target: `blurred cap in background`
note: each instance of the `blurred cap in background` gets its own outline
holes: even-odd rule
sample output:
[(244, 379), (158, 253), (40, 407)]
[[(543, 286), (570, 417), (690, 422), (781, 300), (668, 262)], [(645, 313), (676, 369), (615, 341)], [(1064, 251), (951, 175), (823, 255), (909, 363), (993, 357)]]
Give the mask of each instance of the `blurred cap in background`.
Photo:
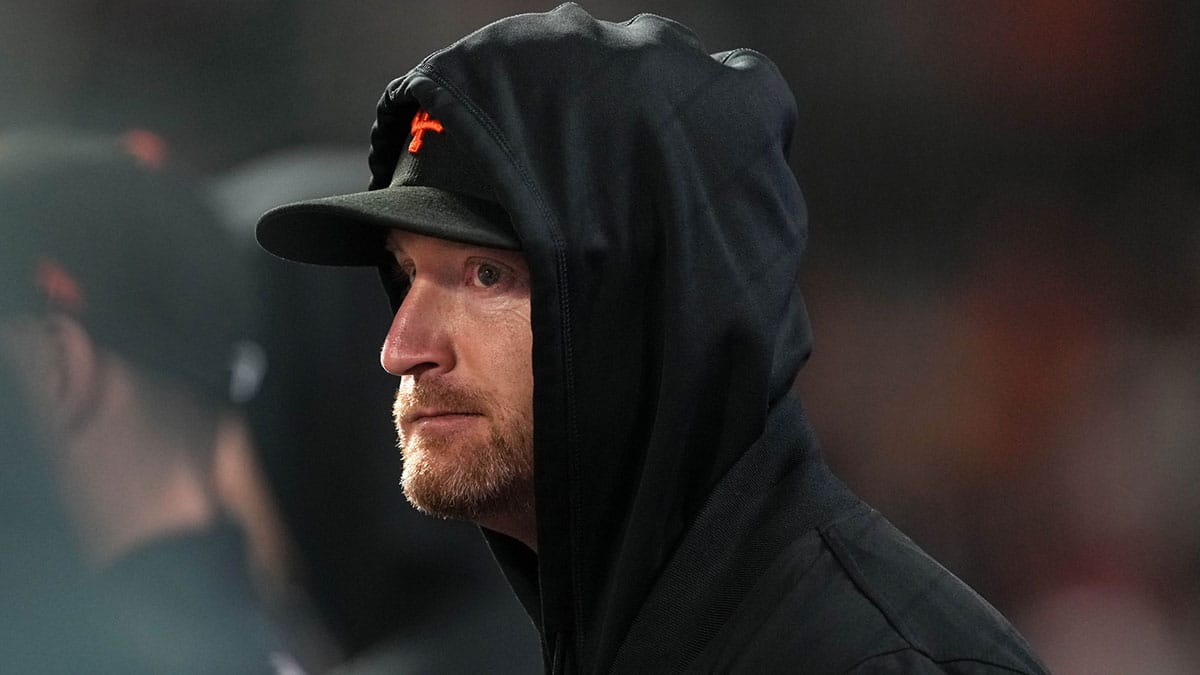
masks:
[[(252, 306), (253, 285), (243, 253), (198, 191), (167, 168), (166, 148), (155, 135), (142, 131), (116, 136), (95, 136), (56, 128), (0, 134), (0, 281), (7, 289), (4, 313), (53, 309), (71, 314), (83, 323), (102, 344), (145, 367), (177, 379), (218, 402), (243, 402), (254, 394), (265, 367), (265, 356), (245, 332)], [(169, 253), (187, 250), (187, 257)]]

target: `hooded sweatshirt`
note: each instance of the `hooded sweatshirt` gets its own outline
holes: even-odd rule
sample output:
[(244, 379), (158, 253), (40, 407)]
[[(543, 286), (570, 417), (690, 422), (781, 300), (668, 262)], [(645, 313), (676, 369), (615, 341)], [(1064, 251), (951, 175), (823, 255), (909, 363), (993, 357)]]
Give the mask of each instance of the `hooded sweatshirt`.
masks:
[(840, 484), (826, 469), (791, 384), (810, 352), (811, 331), (796, 280), (807, 237), (806, 208), (786, 156), (797, 116), (795, 102), (776, 66), (749, 48), (708, 54), (692, 31), (673, 21), (648, 14), (618, 24), (595, 19), (568, 3), (548, 13), (516, 16), (491, 24), (428, 57), (384, 92), (372, 138), (372, 187), (386, 187), (418, 106), (440, 121), (475, 159), (512, 221), (531, 272), (538, 553), (496, 532), (484, 531), (493, 552), (540, 633), (547, 672), (1044, 672), (1005, 619)]

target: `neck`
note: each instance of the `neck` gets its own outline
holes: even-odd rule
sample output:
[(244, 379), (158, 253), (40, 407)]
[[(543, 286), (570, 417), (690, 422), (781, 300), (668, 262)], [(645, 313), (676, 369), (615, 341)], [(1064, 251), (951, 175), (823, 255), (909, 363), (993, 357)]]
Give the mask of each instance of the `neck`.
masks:
[(512, 538), (522, 543), (536, 554), (538, 550), (537, 545), (537, 538), (536, 517), (534, 513), (523, 513), (516, 514), (503, 514), (479, 519), (476, 524)]
[(64, 456), (55, 465), (59, 475), (63, 499), (89, 563), (101, 568), (141, 544), (158, 537), (209, 527), (216, 519), (217, 509), (206, 473), (194, 461), (194, 454), (179, 446), (179, 441), (157, 431), (152, 423), (130, 412), (134, 400), (131, 382), (110, 379), (108, 391), (86, 426), (76, 430), (66, 439)]

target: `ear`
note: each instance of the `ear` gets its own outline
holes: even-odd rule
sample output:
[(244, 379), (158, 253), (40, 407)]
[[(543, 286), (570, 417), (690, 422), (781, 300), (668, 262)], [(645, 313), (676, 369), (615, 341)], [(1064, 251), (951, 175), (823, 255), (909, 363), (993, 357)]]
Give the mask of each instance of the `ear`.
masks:
[(37, 365), (43, 376), (41, 396), (49, 417), (58, 430), (69, 432), (83, 426), (96, 407), (101, 389), (100, 380), (102, 375), (97, 348), (86, 328), (75, 318), (65, 314), (56, 313), (45, 319), (43, 336), (44, 344), (34, 346), (40, 353), (40, 361)]

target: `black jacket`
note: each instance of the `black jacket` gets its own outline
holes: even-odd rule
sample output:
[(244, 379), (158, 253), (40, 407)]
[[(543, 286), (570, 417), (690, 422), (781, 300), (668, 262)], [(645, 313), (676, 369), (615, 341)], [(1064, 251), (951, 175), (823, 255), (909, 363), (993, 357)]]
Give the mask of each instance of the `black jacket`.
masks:
[(523, 15), (499, 21), (430, 56), (385, 92), (372, 138), (373, 187), (386, 186), (418, 104), (443, 123), (479, 162), (513, 221), (532, 273), (538, 556), (501, 534), (486, 533), (495, 553), (542, 635), (548, 672), (1043, 672), (1019, 636), (996, 612), (839, 484), (821, 461), (791, 382), (810, 352), (809, 324), (796, 279), (807, 235), (805, 206), (786, 156), (797, 114), (792, 94), (772, 62), (750, 49), (708, 55), (689, 29), (659, 16), (641, 15), (621, 24), (598, 21), (570, 3), (548, 13)]

